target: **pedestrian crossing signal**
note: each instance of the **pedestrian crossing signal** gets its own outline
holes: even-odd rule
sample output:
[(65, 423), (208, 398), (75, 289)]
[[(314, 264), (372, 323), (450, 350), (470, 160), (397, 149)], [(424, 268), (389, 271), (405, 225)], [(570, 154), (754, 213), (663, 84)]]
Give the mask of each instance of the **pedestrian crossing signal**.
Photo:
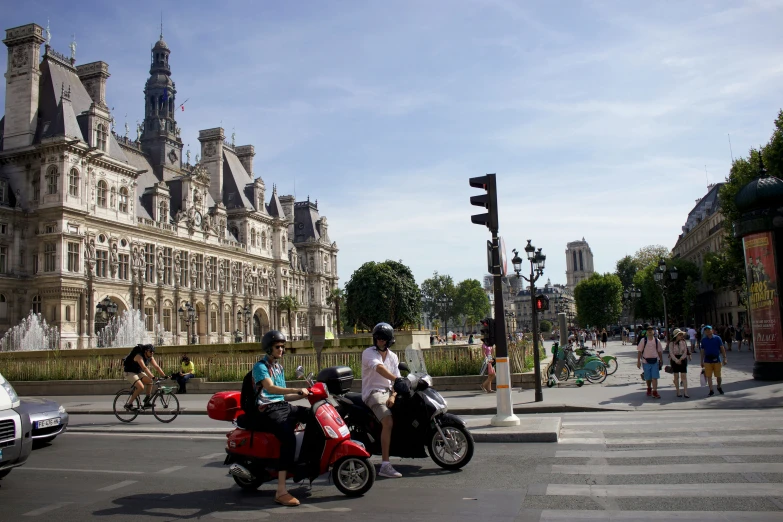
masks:
[(537, 294), (535, 301), (535, 307), (537, 312), (543, 312), (549, 310), (549, 299), (546, 295), (542, 294)]

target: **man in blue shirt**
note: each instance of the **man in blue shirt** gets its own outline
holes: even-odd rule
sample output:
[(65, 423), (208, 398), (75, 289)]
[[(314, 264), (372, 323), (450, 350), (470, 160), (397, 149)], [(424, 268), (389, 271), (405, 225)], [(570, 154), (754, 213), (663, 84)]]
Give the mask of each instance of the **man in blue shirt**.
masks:
[(292, 406), (287, 402), (298, 400), (310, 394), (307, 388), (295, 389), (286, 387), (284, 372), (280, 361), (285, 351), (286, 335), (276, 330), (271, 330), (264, 335), (261, 345), (267, 355), (253, 366), (252, 374), (255, 387), (258, 393), (259, 423), (264, 431), (274, 434), (280, 440), (280, 454), (278, 470), (278, 482), (275, 502), (285, 506), (297, 506), (301, 503), (288, 492), (285, 483), (288, 472), (292, 471), (295, 456), (296, 442), (294, 432), (298, 423), (307, 423), (311, 416), (310, 407)]
[[(722, 382), (721, 371), (722, 364), (728, 364), (726, 351), (721, 338), (713, 333), (711, 325), (705, 325), (702, 330), (701, 349), (701, 365), (704, 371), (709, 387), (709, 391), (708, 396), (714, 396), (712, 377), (715, 376), (717, 381), (717, 389), (720, 394), (725, 394), (721, 386)], [(720, 357), (722, 353), (723, 359), (722, 363)]]

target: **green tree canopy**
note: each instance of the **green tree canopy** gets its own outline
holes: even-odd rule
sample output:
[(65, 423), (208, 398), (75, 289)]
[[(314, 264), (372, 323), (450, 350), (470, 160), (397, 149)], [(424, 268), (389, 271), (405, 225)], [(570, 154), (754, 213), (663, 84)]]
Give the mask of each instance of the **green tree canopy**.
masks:
[(288, 332), (289, 336), (294, 334), (293, 325), (291, 321), (291, 313), (295, 311), (299, 308), (299, 304), (296, 298), (292, 295), (284, 295), (279, 299), (278, 304), (278, 309), (282, 312), (286, 312), (287, 318)]
[(634, 254), (633, 259), (635, 261), (637, 270), (640, 270), (652, 264), (657, 264), (661, 258), (669, 258), (671, 254), (669, 249), (667, 247), (660, 245), (648, 245), (648, 246), (641, 248)]
[(638, 269), (638, 265), (634, 258), (628, 255), (627, 255), (617, 261), (615, 275), (617, 275), (621, 281), (624, 290), (628, 288), (633, 283), (634, 277)]
[(339, 288), (333, 288), (328, 292), (326, 299), (326, 304), (335, 307), (335, 323), (338, 335), (342, 333), (341, 309), (344, 309), (345, 305), (345, 291)]
[(623, 288), (621, 280), (617, 275), (608, 273), (601, 275), (596, 273), (589, 278), (580, 282), (574, 290), (574, 295), (577, 311), (578, 324), (602, 327), (616, 323), (622, 312), (622, 294)]
[(452, 277), (448, 275), (441, 275), (436, 271), (431, 278), (426, 279), (421, 285), (422, 305), (423, 311), (431, 318), (437, 318), (441, 320), (445, 328), (448, 329), (448, 324), (450, 320), (454, 319), (459, 315), (457, 290), (454, 284)]
[(346, 297), (345, 307), (346, 323), (361, 326), (369, 329), (379, 322), (387, 322), (395, 328), (413, 325), (419, 322), (421, 311), (421, 293), (410, 268), (400, 262), (388, 260), (380, 263), (372, 262), (365, 263), (354, 272), (345, 287)]
[(490, 312), (490, 303), (487, 294), (478, 280), (472, 279), (467, 279), (462, 281), (457, 285), (456, 292), (456, 305), (457, 313), (464, 317), (466, 326), (471, 328), (483, 318), (488, 316)]
[[(666, 258), (667, 268), (677, 267), (678, 278), (668, 283), (666, 288), (667, 310), (669, 317), (670, 324), (675, 324), (686, 319), (690, 314), (690, 308), (694, 303), (695, 281), (699, 280), (699, 267), (692, 262), (679, 258)], [(664, 316), (663, 295), (661, 288), (654, 278), (654, 273), (657, 269), (657, 263), (646, 266), (636, 274), (634, 283), (641, 291), (641, 297), (635, 303), (635, 317), (662, 321)]]
[(548, 320), (541, 320), (539, 324), (539, 331), (542, 332), (549, 332), (552, 330), (553, 324)]

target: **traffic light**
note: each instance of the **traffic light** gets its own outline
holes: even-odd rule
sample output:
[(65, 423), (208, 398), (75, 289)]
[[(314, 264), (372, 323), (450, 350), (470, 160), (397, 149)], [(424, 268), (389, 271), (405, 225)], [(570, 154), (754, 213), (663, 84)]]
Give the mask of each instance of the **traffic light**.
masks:
[(491, 318), (486, 318), (480, 321), (481, 325), (481, 329), (482, 339), (483, 343), (489, 346), (494, 346), (496, 337), (495, 332), (495, 320)]
[(535, 306), (536, 312), (543, 312), (549, 310), (549, 298), (544, 294), (537, 294), (535, 300)]
[(471, 215), (471, 219), (472, 223), (488, 226), (490, 231), (496, 233), (498, 229), (497, 198), (495, 174), (488, 174), (484, 176), (471, 178), (469, 181), (471, 187), (486, 189), (486, 194), (471, 197), (470, 201), (472, 205), (484, 207), (489, 212), (482, 214)]

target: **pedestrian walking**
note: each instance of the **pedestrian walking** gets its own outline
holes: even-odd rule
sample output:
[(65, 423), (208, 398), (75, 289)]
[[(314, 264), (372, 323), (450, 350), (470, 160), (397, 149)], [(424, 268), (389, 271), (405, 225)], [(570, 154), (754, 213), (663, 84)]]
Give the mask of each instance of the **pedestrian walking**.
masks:
[(745, 322), (743, 329), (743, 342), (747, 344), (749, 352), (752, 348), (752, 334), (751, 327), (749, 322)]
[(605, 328), (604, 328), (601, 333), (601, 342), (602, 346), (605, 350), (606, 347), (607, 339), (607, 332)]
[[(727, 358), (726, 351), (721, 338), (713, 334), (711, 325), (705, 325), (703, 329), (703, 337), (701, 341), (701, 365), (704, 370), (705, 376), (707, 380), (709, 388), (708, 396), (714, 396), (712, 377), (715, 376), (717, 381), (717, 389), (720, 395), (724, 394), (721, 385), (722, 385), (721, 368), (723, 364), (727, 364)], [(723, 357), (723, 362), (721, 362), (721, 354)]]
[[(676, 397), (682, 397), (689, 398), (687, 387), (687, 370), (689, 350), (685, 337), (686, 333), (679, 329), (675, 329), (672, 335), (674, 340), (669, 345), (669, 359), (674, 381), (676, 392)], [(683, 391), (681, 396), (680, 389), (681, 383)]]
[(487, 393), (492, 393), (492, 382), (495, 377), (496, 371), (495, 373), (493, 350), (491, 346), (483, 344), (482, 349), (485, 359), (484, 365), (486, 365), (487, 378), (481, 385), (482, 390)]
[(692, 354), (695, 350), (696, 346), (696, 331), (694, 327), (693, 326), (689, 326), (687, 332), (688, 337), (690, 342), (690, 351)]
[(637, 348), (637, 368), (643, 368), (643, 378), (647, 384), (647, 396), (651, 396), (655, 399), (661, 399), (657, 389), (657, 384), (660, 377), (660, 371), (662, 363), (662, 346), (653, 329), (649, 325), (645, 325), (644, 331), (645, 337), (639, 341)]

